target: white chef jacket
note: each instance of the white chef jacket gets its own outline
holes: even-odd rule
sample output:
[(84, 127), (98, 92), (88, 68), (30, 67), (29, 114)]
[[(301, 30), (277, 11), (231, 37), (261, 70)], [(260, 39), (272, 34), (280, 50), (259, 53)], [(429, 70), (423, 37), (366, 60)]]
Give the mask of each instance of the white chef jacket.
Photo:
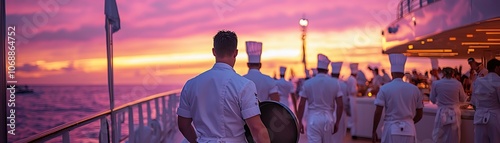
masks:
[(276, 82), (280, 96), (280, 102), (288, 106), (290, 106), (288, 100), (290, 96), (290, 94), (295, 92), (294, 85), (291, 83), (287, 81), (283, 78), (280, 79), (276, 81), (278, 82)]
[(307, 98), (308, 108), (307, 127), (306, 131), (307, 131), (308, 142), (330, 142), (334, 139), (332, 133), (331, 135), (332, 128), (336, 121), (333, 114), (335, 110), (336, 103), (335, 101), (337, 97), (343, 97), (343, 92), (340, 86), (340, 81), (329, 76), (323, 73), (318, 73), (316, 76), (306, 81), (302, 87), (302, 89), (299, 94), (302, 98)]
[(383, 132), (381, 138), (382, 142), (387, 143), (410, 142), (416, 142), (416, 129), (413, 120), (416, 114), (416, 109), (420, 109), (423, 108), (423, 98), (421, 94), (419, 89), (415, 86), (409, 83), (405, 82), (401, 78), (397, 78), (381, 87), (373, 104), (385, 107), (384, 127)]
[(193, 119), (193, 123), (199, 137), (198, 142), (215, 142), (219, 141), (236, 142), (246, 142), (244, 131), (245, 119), (258, 115), (260, 115), (260, 111), (256, 94), (255, 84), (249, 80), (235, 73), (232, 67), (224, 63), (216, 63), (211, 69), (203, 73), (188, 81), (183, 88), (180, 97), (180, 101), (177, 113), (179, 116)]
[(387, 73), (384, 73), (383, 76), (383, 84), (389, 83), (392, 79), (390, 77)]
[(498, 122), (500, 119), (500, 77), (495, 73), (488, 73), (485, 77), (477, 79), (474, 83), (474, 88), (472, 98), (472, 104), (476, 106), (476, 109), (474, 117), (475, 135), (475, 143), (495, 143), (500, 142), (500, 122)]
[(404, 82), (401, 78), (397, 78), (389, 83), (381, 87), (380, 91), (378, 93), (375, 101), (373, 102), (377, 105), (385, 107), (385, 115), (384, 120), (387, 121), (400, 120), (413, 119), (416, 114), (416, 109), (420, 109), (423, 108), (423, 98), (419, 88), (409, 83)]
[(433, 83), (430, 95), (430, 99), (433, 103), (438, 105), (439, 106), (451, 106), (456, 105), (461, 102), (464, 102), (466, 98), (466, 95), (463, 88), (462, 84), (457, 80), (452, 78), (452, 79), (443, 78), (443, 79), (436, 81)]
[(359, 85), (363, 85), (364, 87), (365, 83), (366, 85), (367, 79), (364, 73), (360, 70), (359, 70), (356, 77), (357, 83)]
[(349, 96), (357, 96), (357, 91), (358, 93), (357, 86), (357, 82), (355, 78), (356, 77), (350, 76), (349, 77), (346, 82), (348, 93)]
[(260, 101), (270, 100), (269, 95), (269, 94), (278, 93), (278, 87), (276, 86), (276, 82), (274, 79), (267, 75), (262, 74), (259, 70), (254, 69), (250, 69), (247, 74), (242, 77), (244, 77), (254, 82), (256, 86), (257, 92), (257, 96)]

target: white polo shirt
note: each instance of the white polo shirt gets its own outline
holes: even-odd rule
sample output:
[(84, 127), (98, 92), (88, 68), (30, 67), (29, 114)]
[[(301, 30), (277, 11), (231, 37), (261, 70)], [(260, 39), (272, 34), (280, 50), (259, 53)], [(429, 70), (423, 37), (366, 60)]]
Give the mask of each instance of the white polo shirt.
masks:
[(244, 127), (245, 123), (244, 120), (257, 115), (260, 115), (259, 105), (256, 96), (256, 91), (255, 84), (249, 80), (235, 73), (232, 67), (224, 63), (216, 63), (211, 69), (203, 73), (188, 81), (183, 88), (180, 97), (180, 101), (177, 113), (179, 116), (187, 118), (192, 118), (195, 129), (200, 136), (200, 138), (240, 138), (244, 139)]

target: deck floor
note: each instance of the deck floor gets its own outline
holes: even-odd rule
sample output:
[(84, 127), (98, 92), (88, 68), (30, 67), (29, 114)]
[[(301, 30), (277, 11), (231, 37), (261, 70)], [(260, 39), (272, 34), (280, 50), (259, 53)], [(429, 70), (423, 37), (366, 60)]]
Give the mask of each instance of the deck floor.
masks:
[[(345, 138), (344, 143), (370, 143), (371, 141), (372, 140), (368, 139), (363, 138), (354, 140), (352, 139), (351, 138), (350, 134), (348, 133)], [(184, 139), (181, 133), (179, 132), (178, 132), (174, 141), (174, 143), (179, 143)], [(302, 134), (300, 138), (300, 139), (299, 143), (307, 143), (307, 136), (304, 134)]]

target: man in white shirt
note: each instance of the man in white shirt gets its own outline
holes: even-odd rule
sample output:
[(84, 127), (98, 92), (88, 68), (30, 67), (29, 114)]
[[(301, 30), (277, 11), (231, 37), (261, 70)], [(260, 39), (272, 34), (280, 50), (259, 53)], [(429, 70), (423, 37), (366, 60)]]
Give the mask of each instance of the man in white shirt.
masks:
[(500, 78), (500, 61), (496, 59), (493, 59), (487, 62), (487, 68), (489, 72), (485, 77), (479, 78), (474, 82), (472, 98), (471, 102), (475, 107), (474, 123), (475, 137), (474, 136), (475, 143), (500, 143)]
[(412, 84), (404, 82), (402, 78), (404, 75), (404, 68), (407, 57), (402, 54), (390, 54), (389, 57), (391, 64), (391, 69), (393, 80), (389, 83), (381, 87), (381, 88), (374, 102), (376, 106), (373, 123), (372, 138), (372, 142), (376, 142), (377, 136), (376, 130), (380, 121), (383, 109), (385, 108), (384, 126), (381, 138), (382, 143), (416, 143), (416, 131), (415, 124), (422, 118), (423, 110), (423, 98), (418, 88)]
[[(276, 82), (280, 96), (280, 102), (284, 104), (295, 112), (296, 112), (296, 97), (294, 94), (295, 91), (294, 86), (291, 82), (285, 80), (286, 67), (281, 66), (280, 69), (280, 79)], [(292, 99), (293, 104), (291, 106), (289, 102), (289, 97), (293, 98)]]
[[(268, 132), (261, 120), (259, 105), (256, 95), (255, 84), (249, 80), (238, 75), (233, 69), (238, 52), (237, 47), (237, 37), (235, 33), (230, 31), (219, 31), (214, 37), (214, 44), (212, 50), (213, 55), (215, 56), (216, 62), (211, 69), (189, 80), (184, 86), (181, 93), (179, 106), (177, 110), (178, 118), (178, 127), (180, 131), (187, 140), (192, 143), (198, 142), (203, 143), (213, 143), (217, 142), (236, 143), (247, 143), (245, 135), (244, 125), (247, 124), (255, 141), (269, 143), (270, 141)], [(195, 128), (191, 125), (192, 122)]]
[(348, 108), (344, 110), (348, 111), (346, 113), (346, 114), (348, 117), (348, 122), (347, 127), (350, 128), (351, 135), (355, 135), (356, 133), (356, 122), (357, 124), (356, 111), (357, 109), (355, 105), (356, 98), (358, 94), (358, 86), (356, 78), (358, 71), (358, 63), (351, 63), (350, 66), (351, 74), (347, 80), (346, 84), (347, 84), (348, 95), (347, 104), (348, 105), (344, 106)]
[[(340, 85), (340, 91), (341, 89), (343, 95), (342, 99), (344, 107), (342, 111), (343, 112), (340, 121), (338, 128), (338, 132), (333, 136), (333, 143), (343, 143), (346, 135), (347, 127), (347, 118), (346, 111), (344, 110), (349, 109), (345, 107), (348, 105), (348, 95), (349, 97), (347, 85), (343, 82), (341, 80)], [(332, 71), (332, 75), (331, 73), (332, 78), (336, 79), (340, 81), (339, 77), (343, 62), (332, 62), (331, 65)], [(334, 112), (334, 115), (336, 115), (336, 112)]]
[(261, 61), (262, 47), (262, 43), (260, 42), (250, 41), (246, 41), (246, 51), (248, 55), (248, 60), (249, 58), (247, 65), (249, 69), (248, 73), (247, 74), (242, 77), (244, 77), (254, 82), (256, 86), (257, 90), (257, 96), (260, 101), (271, 100), (279, 102), (280, 101), (280, 97), (278, 91), (278, 87), (276, 86), (276, 82), (274, 79), (267, 75), (265, 75), (260, 72), (260, 68), (262, 67)]
[(465, 102), (466, 96), (462, 84), (458, 80), (454, 79), (455, 72), (452, 68), (447, 67), (443, 69), (444, 78), (433, 83), (432, 88), (430, 95), (430, 99), (432, 103), (437, 104), (438, 108), (434, 124), (434, 129), (432, 135), (434, 142), (443, 143), (456, 143), (460, 142), (460, 132), (461, 118), (460, 103)]
[(488, 70), (482, 65), (483, 64), (478, 62), (473, 58), (469, 58), (468, 60), (468, 64), (469, 64), (471, 68), (470, 73), (470, 78), (472, 82), (473, 83), (477, 78), (486, 76), (488, 74)]
[[(298, 112), (298, 120), (303, 127), (302, 120), (305, 105), (308, 101), (307, 133), (308, 143), (332, 143), (333, 135), (337, 132), (342, 114), (343, 107), (342, 94), (340, 87), (339, 81), (327, 75), (330, 61), (325, 55), (319, 53), (318, 58), (318, 65), (317, 63), (318, 74), (314, 77), (306, 81), (305, 82), (300, 93), (300, 102)], [(303, 135), (304, 131), (302, 127), (301, 132)], [(332, 115), (335, 111), (336, 116)]]

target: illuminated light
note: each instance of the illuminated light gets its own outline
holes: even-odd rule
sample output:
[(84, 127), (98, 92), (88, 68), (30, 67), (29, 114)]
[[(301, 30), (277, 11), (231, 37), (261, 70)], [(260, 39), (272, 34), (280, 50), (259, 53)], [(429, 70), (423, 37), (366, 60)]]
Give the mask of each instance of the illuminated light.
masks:
[(470, 53), (475, 51), (475, 49), (468, 49), (468, 52), (466, 53), (470, 54)]
[(428, 42), (433, 42), (433, 39), (432, 38), (428, 38), (427, 41)]
[(408, 49), (411, 49), (409, 50), (413, 49), (413, 45), (409, 44), (411, 45), (408, 45)]
[(497, 42), (500, 41), (500, 39), (486, 39), (489, 41), (493, 41)]
[(412, 21), (416, 21), (416, 18), (414, 17), (412, 17)]
[(473, 34), (467, 34), (466, 37), (471, 38), (473, 37)]
[(429, 50), (407, 50), (408, 53), (443, 53), (452, 52), (452, 49), (433, 49)]
[(455, 41), (456, 39), (456, 37), (450, 37), (449, 40), (451, 41)]
[(424, 43), (425, 45), (425, 41), (421, 41), (422, 46)]
[(476, 29), (476, 32), (482, 32), (489, 31), (493, 31), (500, 32), (500, 29)]
[(500, 32), (486, 32), (486, 34), (491, 35), (500, 35)]
[(429, 56), (427, 57), (436, 56), (442, 56), (440, 57), (449, 56), (456, 56), (459, 54), (457, 53), (418, 53), (418, 56)]
[(500, 45), (500, 43), (493, 43), (489, 42), (491, 43), (485, 42), (462, 42), (462, 45)]
[(369, 91), (368, 96), (371, 97), (372, 95), (371, 91), (370, 93)]
[(490, 48), (490, 46), (469, 46), (469, 48), (473, 49), (482, 48)]

